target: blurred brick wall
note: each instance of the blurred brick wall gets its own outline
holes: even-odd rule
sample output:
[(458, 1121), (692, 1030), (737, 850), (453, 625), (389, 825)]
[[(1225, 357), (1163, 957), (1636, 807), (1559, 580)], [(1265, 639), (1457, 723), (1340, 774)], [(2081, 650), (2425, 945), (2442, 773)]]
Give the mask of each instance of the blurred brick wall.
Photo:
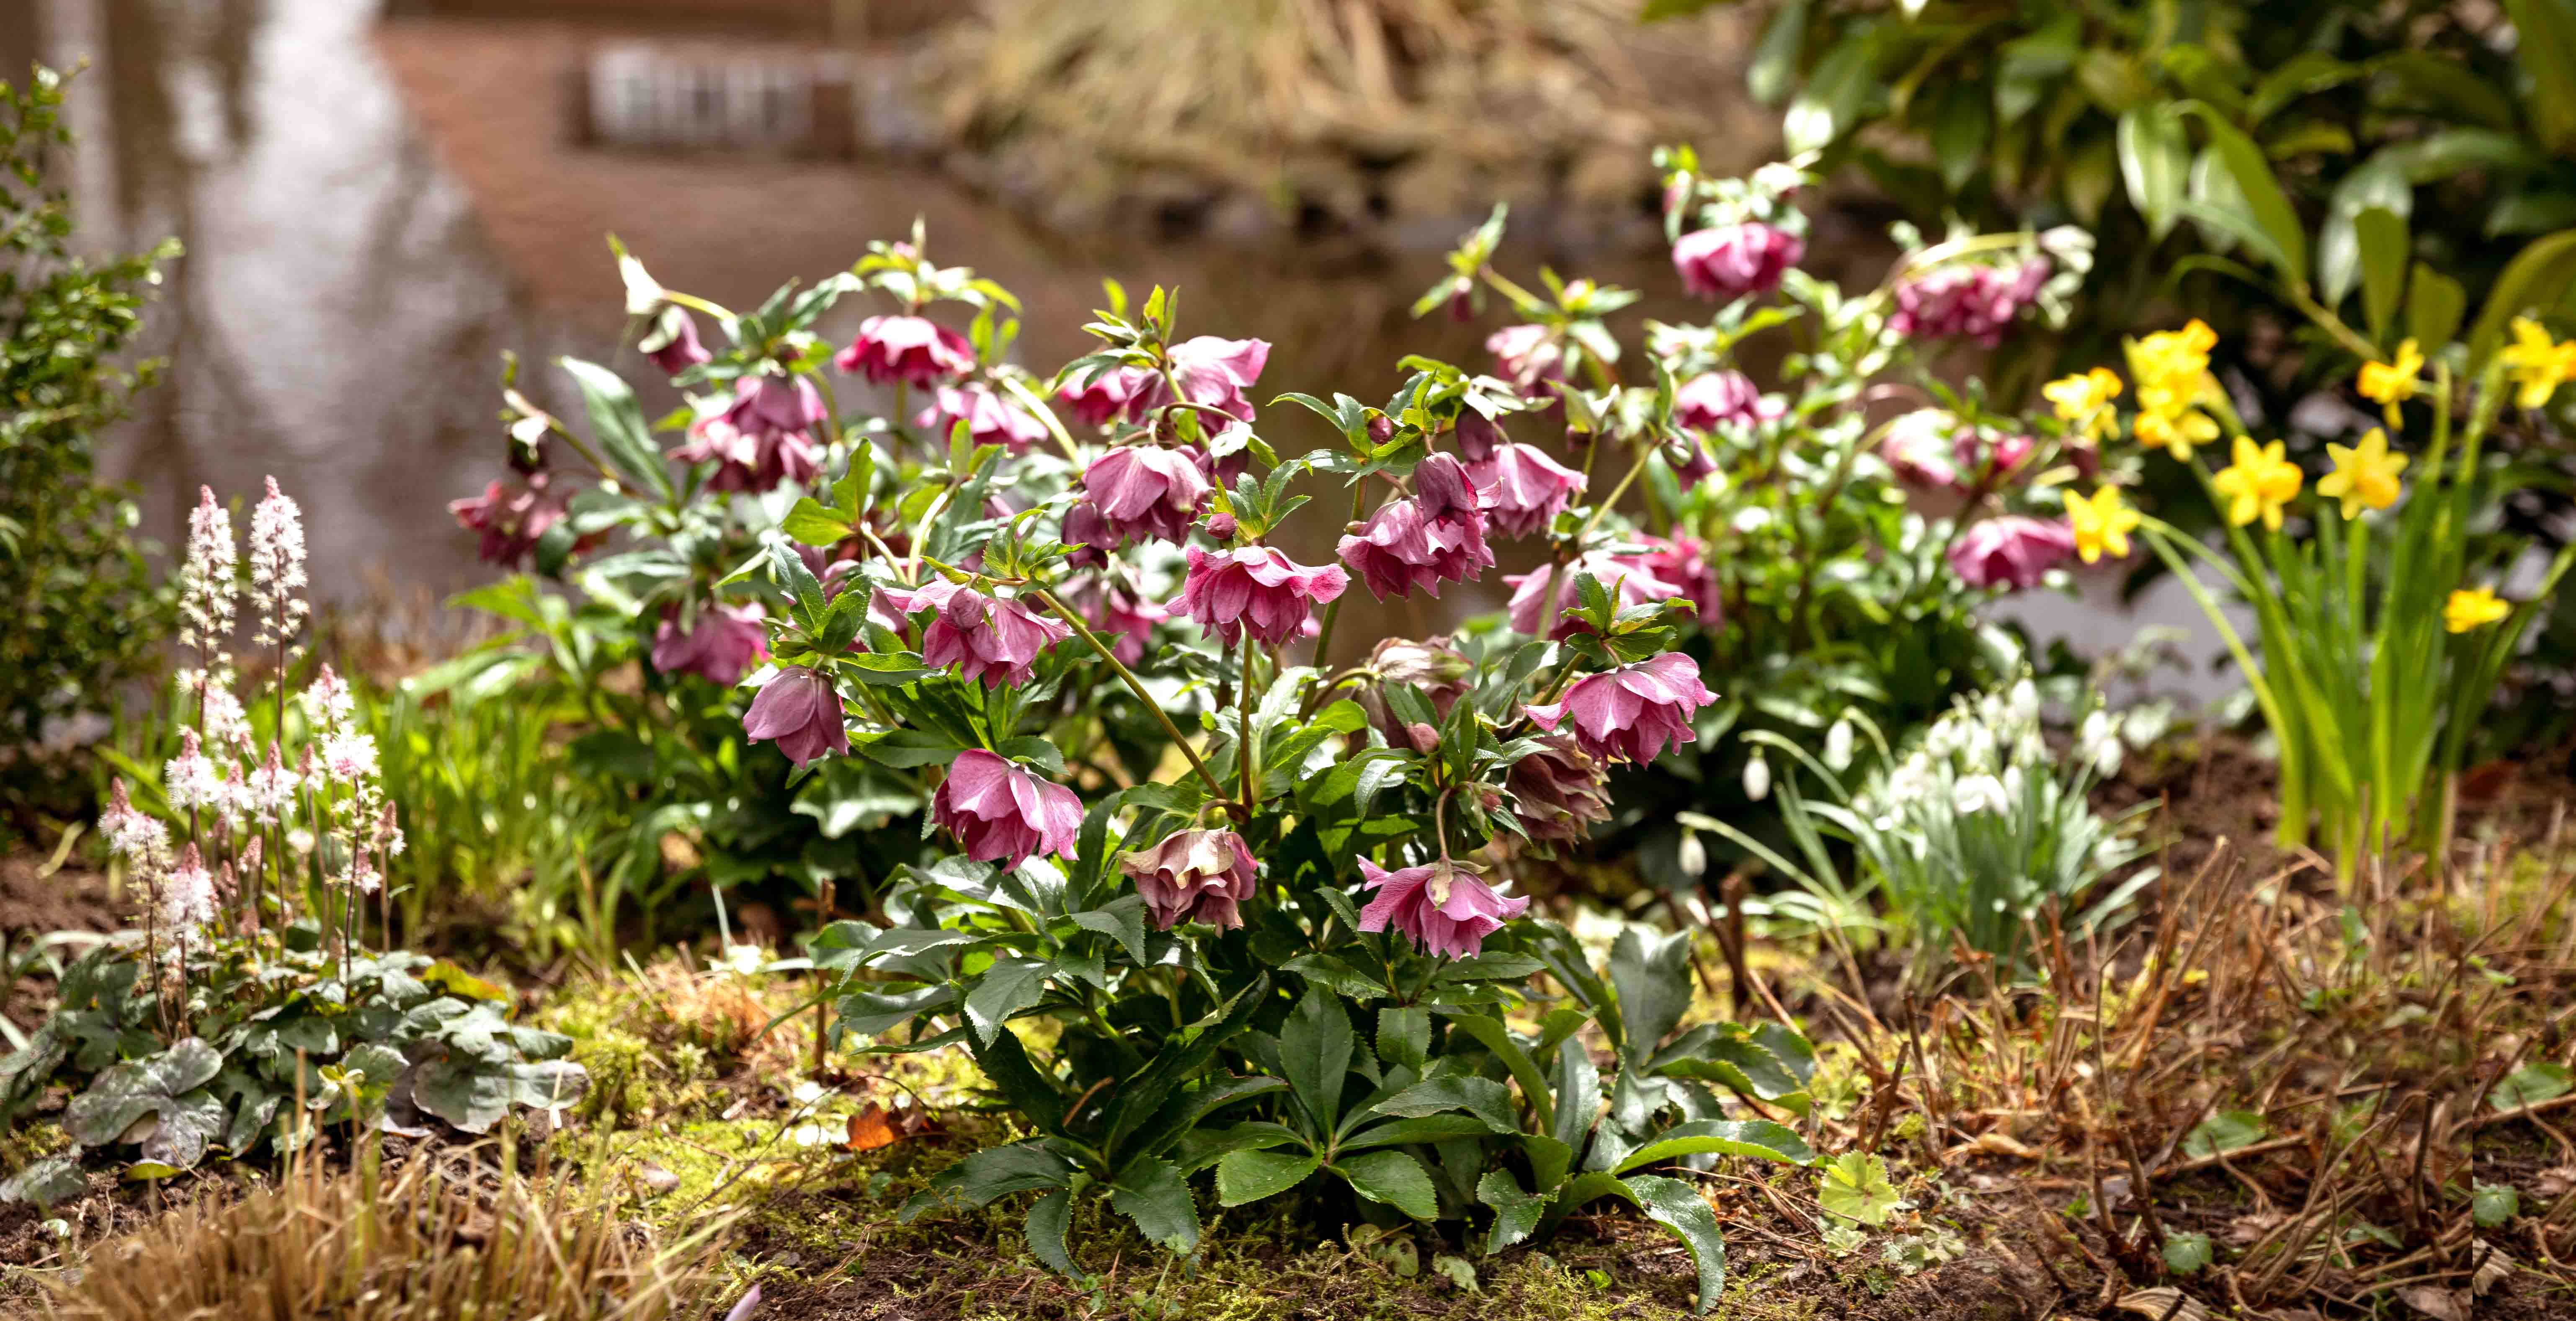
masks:
[[(970, 6), (957, 0), (388, 0), (386, 16), (532, 19), (603, 23), (628, 28), (666, 27), (851, 41), (878, 40), (908, 36), (960, 15)], [(0, 0), (1, 9), (20, 0)]]

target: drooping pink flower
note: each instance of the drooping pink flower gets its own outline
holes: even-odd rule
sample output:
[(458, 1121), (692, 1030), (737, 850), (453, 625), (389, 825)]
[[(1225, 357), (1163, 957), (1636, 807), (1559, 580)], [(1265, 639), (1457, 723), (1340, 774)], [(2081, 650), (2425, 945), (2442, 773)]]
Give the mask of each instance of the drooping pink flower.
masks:
[(789, 481), (801, 485), (810, 483), (820, 472), (821, 452), (808, 433), (801, 431), (745, 431), (735, 425), (730, 411), (704, 417), (691, 424), (687, 440), (669, 452), (672, 458), (689, 465), (714, 460), (718, 465), (707, 481), (708, 490), (761, 494)]
[(1116, 538), (1111, 547), (1130, 539), (1160, 539), (1178, 544), (1184, 541), (1212, 487), (1193, 452), (1144, 445), (1115, 447), (1091, 462), (1082, 476), (1081, 482), (1107, 533)]
[(1460, 456), (1470, 467), (1471, 475), (1475, 470), (1475, 466), (1490, 459), (1497, 448), (1510, 443), (1509, 438), (1498, 423), (1471, 409), (1462, 409), (1455, 422), (1454, 432)]
[(1436, 599), (1441, 581), (1467, 582), (1481, 575), (1495, 560), (1485, 540), (1480, 497), (1463, 465), (1450, 455), (1433, 453), (1422, 460), (1413, 472), (1414, 495), (1382, 504), (1357, 532), (1340, 538), (1338, 554), (1380, 600), (1424, 589)]
[(896, 613), (907, 616), (925, 610), (937, 612), (923, 633), (922, 656), (930, 666), (957, 666), (962, 676), (992, 687), (1027, 682), (1039, 653), (1072, 635), (1069, 625), (1033, 611), (1018, 600), (997, 598), (947, 580), (934, 578), (915, 590), (878, 588), (878, 599)]
[(1512, 796), (1511, 813), (1531, 839), (1545, 842), (1574, 843), (1586, 838), (1593, 823), (1609, 819), (1610, 813), (1601, 766), (1592, 756), (1584, 752), (1573, 737), (1559, 733), (1540, 737), (1540, 747), (1512, 764), (1504, 785)]
[(1884, 430), (1878, 453), (1903, 484), (1926, 490), (1961, 490), (1960, 472), (1950, 435), (1959, 428), (1958, 419), (1946, 410), (1926, 408), (1906, 413), (1892, 420)]
[(1367, 932), (1399, 931), (1416, 941), (1427, 953), (1452, 958), (1470, 957), (1480, 951), (1482, 941), (1528, 909), (1528, 898), (1509, 896), (1486, 882), (1474, 868), (1444, 857), (1433, 863), (1387, 872), (1365, 858), (1358, 860), (1363, 878), (1360, 889), (1378, 892), (1361, 912), (1360, 930)]
[(1640, 537), (1648, 549), (1637, 559), (1655, 579), (1675, 585), (1678, 596), (1689, 599), (1696, 607), (1703, 625), (1716, 625), (1722, 617), (1720, 587), (1715, 568), (1709, 561), (1707, 544), (1695, 537), (1683, 534), (1672, 537)]
[(1318, 631), (1312, 616), (1312, 607), (1335, 600), (1347, 587), (1349, 578), (1339, 566), (1310, 567), (1297, 564), (1273, 547), (1257, 545), (1210, 552), (1194, 546), (1187, 549), (1183, 594), (1173, 605), (1231, 646), (1246, 634), (1275, 647)]
[(1048, 437), (1047, 427), (1016, 399), (979, 381), (959, 386), (940, 385), (936, 390), (933, 404), (918, 414), (914, 422), (943, 447), (956, 422), (967, 422), (970, 442), (975, 445), (1001, 445), (1015, 457)]
[(666, 305), (656, 317), (653, 328), (638, 344), (638, 348), (655, 367), (670, 376), (677, 376), (690, 368), (711, 361), (713, 356), (702, 344), (693, 318), (686, 310), (676, 305)]
[(1953, 461), (1965, 480), (1980, 480), (1990, 485), (2014, 474), (2035, 450), (2035, 440), (2027, 434), (2004, 434), (1990, 428), (1960, 428), (1953, 445)]
[(1484, 345), (1495, 361), (1497, 375), (1517, 386), (1522, 394), (1533, 398), (1553, 395), (1542, 383), (1563, 380), (1563, 348), (1550, 328), (1537, 324), (1524, 324), (1502, 328), (1488, 336)]
[(783, 377), (751, 373), (736, 380), (736, 396), (724, 412), (725, 419), (741, 431), (757, 434), (795, 432), (808, 433), (828, 420), (828, 410), (814, 382), (803, 375)]
[[(537, 470), (522, 487), (509, 487), (496, 479), (475, 497), (448, 502), (448, 512), (456, 516), (456, 525), (482, 538), (474, 553), (486, 564), (500, 564), (501, 569), (516, 569), (548, 529), (564, 520), (564, 501), (549, 489), (549, 477)], [(598, 536), (588, 536), (574, 544), (574, 552), (598, 542)]]
[(2010, 268), (1978, 263), (1951, 262), (1903, 280), (1893, 290), (1896, 306), (1888, 321), (1889, 330), (1900, 337), (1930, 339), (1965, 338), (1987, 347), (1996, 345), (2013, 320), (2033, 301), (2052, 270), (2046, 257), (2032, 257)]
[(2006, 515), (1981, 520), (1962, 533), (1950, 548), (1949, 559), (1954, 570), (1971, 586), (1986, 588), (2002, 586), (2019, 592), (2039, 584), (2050, 569), (2057, 567), (2075, 553), (2074, 532), (2064, 519), (2046, 520), (2020, 515)]
[(1702, 430), (1719, 428), (1742, 429), (1786, 415), (1786, 401), (1776, 397), (1765, 397), (1750, 378), (1738, 372), (1721, 370), (1701, 373), (1678, 387), (1675, 394), (1675, 421), (1683, 426)]
[(828, 750), (845, 755), (850, 751), (842, 703), (829, 677), (803, 665), (784, 667), (756, 694), (743, 721), (748, 742), (771, 740), (797, 766), (807, 765)]
[[(1391, 683), (1411, 684), (1429, 701), (1435, 714), (1445, 718), (1457, 699), (1474, 688), (1477, 668), (1467, 656), (1441, 642), (1388, 638), (1375, 645), (1366, 669), (1376, 681), (1361, 687), (1356, 699), (1375, 727), (1397, 745), (1422, 742), (1415, 731), (1398, 720), (1384, 698), (1384, 685)], [(1438, 731), (1432, 730), (1427, 741), (1436, 747)]]
[(878, 315), (863, 321), (854, 342), (835, 356), (835, 365), (844, 373), (861, 373), (872, 383), (881, 384), (899, 380), (917, 388), (929, 388), (970, 374), (976, 366), (972, 345), (963, 336), (924, 317), (912, 315)]
[(1733, 225), (1699, 230), (1682, 236), (1672, 248), (1672, 261), (1688, 292), (1725, 303), (1776, 288), (1785, 272), (1804, 256), (1804, 241), (1801, 237), (1765, 223), (1749, 221)]
[(1111, 529), (1095, 504), (1087, 500), (1077, 500), (1067, 508), (1061, 519), (1060, 538), (1070, 550), (1066, 560), (1067, 567), (1073, 569), (1102, 567), (1107, 563), (1107, 553), (1124, 545), (1124, 538)]
[[(1248, 423), (1255, 419), (1255, 409), (1247, 394), (1264, 368), (1271, 345), (1259, 339), (1231, 340), (1201, 335), (1170, 346), (1171, 373), (1186, 401), (1215, 408)], [(1171, 402), (1169, 386), (1160, 377), (1149, 377), (1137, 408), (1141, 413)]]
[(1667, 652), (1643, 661), (1587, 676), (1575, 682), (1558, 703), (1524, 708), (1535, 725), (1552, 732), (1568, 721), (1580, 749), (1597, 758), (1649, 762), (1669, 747), (1693, 740), (1692, 716), (1717, 696), (1702, 683), (1699, 664), (1683, 652)]
[(1242, 926), (1239, 904), (1255, 895), (1257, 866), (1248, 846), (1237, 833), (1227, 830), (1185, 830), (1174, 833), (1151, 848), (1121, 854), (1118, 867), (1135, 885), (1157, 930), (1168, 930), (1184, 922), (1197, 920), (1226, 930)]
[(1564, 612), (1579, 604), (1579, 577), (1588, 573), (1601, 583), (1616, 606), (1623, 608), (1682, 596), (1683, 586), (1658, 576), (1644, 557), (1616, 555), (1598, 550), (1586, 553), (1570, 566), (1544, 565), (1522, 575), (1506, 575), (1502, 581), (1514, 587), (1507, 609), (1512, 629), (1528, 635), (1563, 639), (1578, 630)]
[(1112, 576), (1070, 588), (1065, 599), (1083, 614), (1095, 633), (1112, 641), (1111, 652), (1123, 664), (1133, 665), (1142, 659), (1154, 628), (1172, 616), (1163, 605), (1143, 599), (1131, 583), (1120, 577)]
[(1142, 402), (1155, 382), (1154, 374), (1141, 368), (1121, 366), (1102, 371), (1058, 391), (1058, 398), (1064, 401), (1081, 421), (1094, 426), (1102, 426), (1118, 420), (1135, 421), (1142, 410)]
[(737, 684), (754, 662), (768, 654), (764, 608), (755, 602), (738, 605), (718, 603), (699, 611), (691, 628), (681, 629), (678, 606), (667, 607), (656, 629), (650, 660), (655, 671), (667, 674), (695, 673), (725, 688)]
[(952, 833), (969, 859), (1014, 867), (1033, 855), (1071, 856), (1076, 846), (1084, 813), (1079, 799), (1070, 789), (1044, 780), (1017, 763), (980, 748), (961, 752), (932, 800), (934, 822)]
[(1533, 445), (1506, 443), (1494, 447), (1484, 459), (1470, 463), (1469, 472), (1493, 526), (1509, 537), (1520, 538), (1540, 531), (1588, 485), (1586, 476), (1560, 464)]

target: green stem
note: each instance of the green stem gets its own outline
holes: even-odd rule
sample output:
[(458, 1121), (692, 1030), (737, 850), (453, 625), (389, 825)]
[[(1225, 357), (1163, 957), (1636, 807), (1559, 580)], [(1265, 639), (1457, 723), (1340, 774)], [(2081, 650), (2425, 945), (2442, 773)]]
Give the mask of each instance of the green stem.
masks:
[(1197, 751), (1133, 672), (1116, 658), (1111, 648), (1104, 644), (1079, 616), (1046, 590), (1032, 588), (1038, 600), (1069, 626), (1112, 668), (1163, 726), (1216, 799), (1226, 797), (1226, 789), (1212, 774)]
[[(1329, 650), (1343, 601), (1349, 594), (1346, 590), (1341, 596), (1337, 596), (1326, 608), (1313, 655), (1313, 663), (1319, 671), (1329, 665)], [(1350, 523), (1359, 523), (1364, 515), (1366, 483), (1354, 483)]]

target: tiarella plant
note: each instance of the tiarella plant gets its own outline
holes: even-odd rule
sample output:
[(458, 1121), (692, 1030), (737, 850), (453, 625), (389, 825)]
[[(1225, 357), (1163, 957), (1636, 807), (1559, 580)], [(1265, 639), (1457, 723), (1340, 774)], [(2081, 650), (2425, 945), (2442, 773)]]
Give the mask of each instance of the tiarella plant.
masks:
[[(2121, 734), (2098, 702), (2081, 716), (2067, 752), (2053, 750), (2043, 733), (2039, 688), (2026, 677), (2004, 688), (1966, 697), (1854, 787), (1805, 747), (1771, 734), (1756, 737), (1793, 767), (1777, 784), (1797, 857), (1782, 856), (1723, 822), (1694, 817), (1691, 824), (1742, 842), (1806, 892), (1771, 901), (1826, 931), (1874, 924), (1871, 896), (1883, 903), (1886, 923), (1927, 955), (1916, 966), (1925, 976), (1942, 970), (1941, 950), (1962, 949), (1993, 958), (2005, 977), (2027, 974), (2033, 944), (2057, 931), (2079, 939), (2117, 923), (2157, 869), (2131, 867), (2142, 856), (2130, 827), (2145, 805), (2106, 819), (2090, 803), (2091, 790), (2118, 771), (2124, 752)], [(1814, 777), (1825, 797), (1813, 800), (1800, 788), (1799, 769)]]
[[(587, 1080), (579, 1066), (558, 1060), (569, 1039), (510, 1025), (501, 1012), (507, 994), (422, 955), (365, 948), (370, 906), (380, 932), (386, 924), (386, 867), (405, 847), (369, 735), (356, 728), (349, 687), (325, 664), (296, 692), (308, 608), (301, 510), (272, 481), (251, 514), (246, 564), (228, 510), (207, 489), (193, 514), (180, 583), (180, 644), (194, 664), (177, 676), (184, 721), (177, 753), (158, 769), (123, 763), (142, 791), (119, 778), (98, 826), (114, 859), (146, 899), (143, 928), (103, 940), (65, 969), (56, 1009), (20, 1050), (0, 1063), (0, 1122), (59, 1082), (75, 1090), (60, 1119), (74, 1149), (26, 1170), (6, 1192), (43, 1201), (75, 1185), (82, 1151), (140, 1145), (139, 1177), (189, 1169), (215, 1147), (243, 1156), (269, 1144), (288, 1151), (339, 1123), (425, 1133), (424, 1116), (480, 1133), (516, 1104), (556, 1109), (577, 1100)], [(263, 664), (267, 689), (242, 685), (240, 660)], [(253, 629), (248, 651), (235, 656), (244, 624)]]

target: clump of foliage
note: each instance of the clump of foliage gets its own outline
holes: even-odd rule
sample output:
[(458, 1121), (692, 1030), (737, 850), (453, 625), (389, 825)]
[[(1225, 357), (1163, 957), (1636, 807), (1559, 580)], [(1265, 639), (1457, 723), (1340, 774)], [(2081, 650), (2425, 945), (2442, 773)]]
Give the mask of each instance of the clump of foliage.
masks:
[(132, 530), (137, 513), (126, 495), (93, 480), (92, 437), (122, 414), (132, 391), (151, 381), (157, 364), (120, 369), (112, 361), (134, 338), (158, 264), (178, 254), (176, 242), (95, 265), (72, 254), (73, 219), (66, 194), (46, 176), (71, 144), (61, 118), (61, 77), (38, 66), (23, 85), (0, 79), (0, 599), (13, 603), (12, 625), (0, 635), (0, 751), (13, 779), (23, 776), (50, 719), (95, 708), (104, 694), (147, 673), (168, 624), (169, 598), (155, 588)]
[(232, 1315), (295, 1321), (387, 1321), (418, 1317), (541, 1316), (587, 1321), (656, 1321), (707, 1316), (724, 1220), (716, 1217), (669, 1241), (656, 1241), (606, 1206), (583, 1203), (560, 1181), (538, 1186), (508, 1175), (492, 1193), (424, 1158), (391, 1172), (370, 1161), (347, 1173), (327, 1174), (310, 1160), (278, 1182), (230, 1199), (212, 1196), (165, 1217), (124, 1243), (115, 1264), (79, 1272), (50, 1287), (49, 1314), (70, 1321), (159, 1321), (173, 1317)]

